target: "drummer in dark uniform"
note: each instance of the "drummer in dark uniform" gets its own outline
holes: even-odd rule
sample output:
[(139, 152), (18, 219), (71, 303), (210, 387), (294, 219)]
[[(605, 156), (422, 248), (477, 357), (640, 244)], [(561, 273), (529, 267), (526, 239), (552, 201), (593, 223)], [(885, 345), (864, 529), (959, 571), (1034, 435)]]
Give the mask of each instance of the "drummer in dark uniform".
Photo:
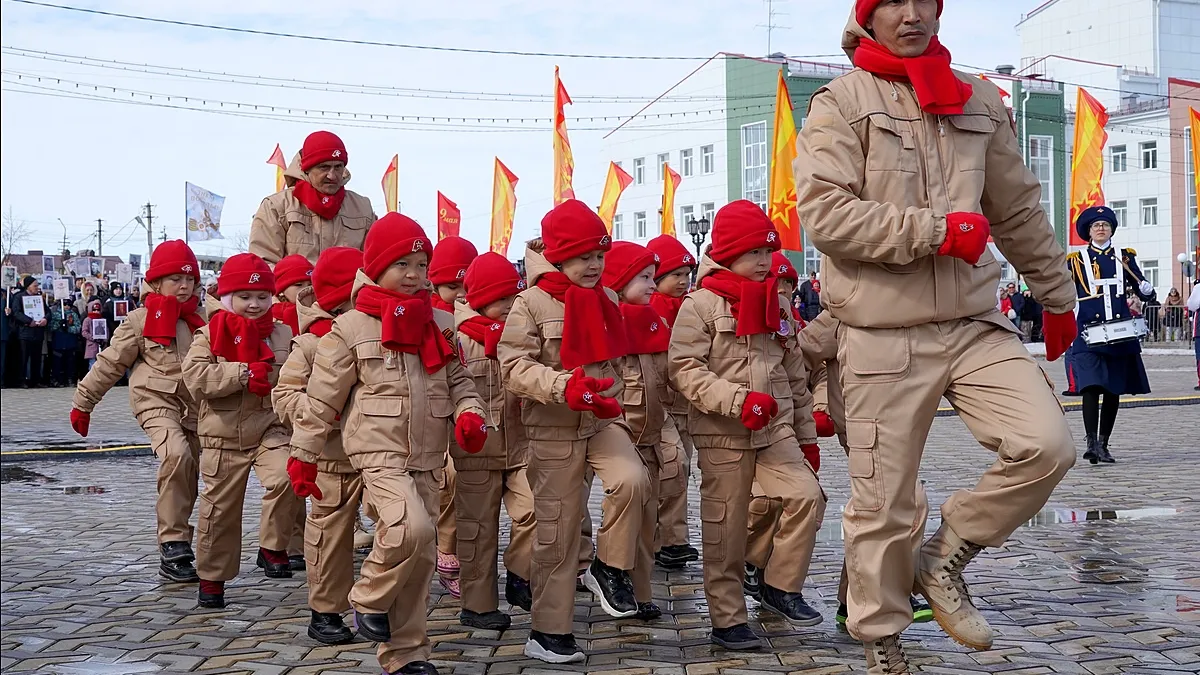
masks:
[(1136, 252), (1131, 248), (1117, 249), (1110, 240), (1117, 226), (1116, 214), (1105, 205), (1086, 209), (1076, 220), (1076, 230), (1082, 240), (1090, 240), (1086, 249), (1069, 254), (1067, 264), (1077, 289), (1079, 336), (1071, 347), (1072, 357), (1068, 377), (1073, 389), (1082, 395), (1084, 424), (1087, 437), (1087, 450), (1083, 456), (1093, 464), (1115, 462), (1108, 448), (1122, 394), (1138, 395), (1151, 392), (1141, 356), (1140, 339), (1146, 332), (1144, 320), (1134, 318), (1126, 302), (1126, 293), (1130, 290), (1146, 301), (1154, 297), (1154, 287), (1145, 278), (1136, 261)]

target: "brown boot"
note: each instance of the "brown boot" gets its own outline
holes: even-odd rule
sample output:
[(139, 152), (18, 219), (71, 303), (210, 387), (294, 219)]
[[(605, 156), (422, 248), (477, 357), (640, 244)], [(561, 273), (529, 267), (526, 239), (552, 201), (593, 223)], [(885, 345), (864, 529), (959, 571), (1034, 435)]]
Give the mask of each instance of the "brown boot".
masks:
[(952, 639), (969, 648), (977, 650), (991, 649), (993, 641), (993, 632), (987, 621), (972, 603), (962, 572), (968, 563), (981, 551), (982, 547), (963, 540), (954, 533), (944, 522), (932, 537), (924, 543), (919, 553), (916, 580), (916, 590), (925, 597), (933, 611), (934, 617), (942, 628)]
[(909, 667), (900, 639), (899, 634), (864, 643), (865, 652), (868, 669), (868, 675), (908, 675), (913, 672)]

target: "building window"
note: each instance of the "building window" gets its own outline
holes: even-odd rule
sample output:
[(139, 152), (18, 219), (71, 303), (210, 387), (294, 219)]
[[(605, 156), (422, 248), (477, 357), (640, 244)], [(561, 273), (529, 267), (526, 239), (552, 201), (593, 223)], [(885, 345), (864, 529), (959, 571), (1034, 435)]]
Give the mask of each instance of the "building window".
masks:
[(807, 274), (813, 272), (820, 273), (821, 261), (821, 254), (808, 238), (807, 234), (803, 232), (804, 260), (805, 267), (802, 273)]
[(768, 162), (766, 136), (766, 122), (762, 121), (741, 126), (742, 168), (742, 198), (758, 204), (765, 212), (766, 208), (768, 183)]
[(1111, 169), (1113, 173), (1119, 173), (1127, 171), (1127, 145), (1115, 145), (1110, 147)]
[(1156, 141), (1141, 142), (1139, 146), (1141, 157), (1141, 169), (1157, 169), (1158, 160), (1157, 145)]
[(634, 219), (635, 231), (634, 235), (636, 239), (645, 239), (647, 235), (646, 230), (647, 225), (646, 218), (646, 212), (642, 211), (634, 213)]
[(685, 177), (691, 177), (694, 172), (694, 167), (693, 150), (689, 148), (680, 151), (680, 161), (682, 176)]
[(708, 175), (715, 173), (715, 154), (713, 145), (705, 145), (700, 148), (701, 162), (701, 174)]
[(1156, 289), (1159, 285), (1160, 275), (1159, 260), (1145, 260), (1140, 262), (1140, 266), (1146, 280), (1150, 282)]
[(1110, 202), (1110, 207), (1113, 211), (1116, 217), (1118, 227), (1128, 225), (1127, 212), (1127, 201), (1123, 200)]
[(1154, 226), (1158, 225), (1158, 202), (1157, 198), (1148, 198), (1140, 200), (1141, 216), (1141, 224), (1144, 226)]
[(614, 239), (619, 240), (623, 238), (623, 216), (620, 214), (614, 214), (612, 224), (613, 225), (612, 230)]
[(687, 224), (694, 216), (694, 207), (689, 205), (680, 207), (680, 215), (679, 222), (675, 224), (677, 231), (683, 231)]
[(636, 185), (643, 185), (645, 182), (645, 171), (644, 158), (637, 158), (633, 160), (634, 176), (634, 181)]
[(1053, 137), (1049, 136), (1031, 136), (1029, 138), (1029, 150), (1028, 154), (1029, 168), (1036, 176), (1041, 186), (1041, 205), (1053, 227), (1055, 219), (1053, 185), (1054, 170)]
[(656, 231), (662, 232), (663, 220), (663, 211), (661, 208), (657, 210), (657, 220)]
[(701, 215), (702, 219), (707, 218), (710, 223), (710, 227), (713, 222), (715, 213), (715, 203), (711, 202), (706, 203), (702, 203), (700, 207)]
[(666, 166), (669, 161), (669, 153), (662, 153), (657, 155), (657, 182), (663, 182), (664, 179)]

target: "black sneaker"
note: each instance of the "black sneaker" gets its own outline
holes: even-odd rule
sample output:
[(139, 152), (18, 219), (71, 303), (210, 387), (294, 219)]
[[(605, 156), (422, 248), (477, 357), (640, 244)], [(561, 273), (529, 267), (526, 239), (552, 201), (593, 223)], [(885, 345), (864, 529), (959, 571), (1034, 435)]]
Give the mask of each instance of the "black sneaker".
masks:
[(295, 555), (289, 555), (289, 569), (292, 571), (306, 571), (306, 564), (304, 556), (300, 554)]
[(337, 613), (323, 613), (311, 610), (310, 622), (307, 631), (309, 637), (323, 644), (330, 645), (346, 644), (353, 640), (353, 632), (345, 626), (341, 615)]
[(391, 631), (389, 618), (386, 613), (355, 613), (355, 622), (359, 635), (372, 642), (383, 643), (389, 642), (391, 638)]
[(256, 565), (264, 570), (265, 576), (269, 578), (291, 578), (293, 574), (290, 566), (290, 562), (277, 563), (273, 563), (267, 560), (264, 553), (264, 549), (260, 547), (256, 561)]
[(398, 670), (388, 675), (438, 675), (439, 671), (432, 663), (424, 661), (415, 661), (407, 664)]
[(632, 584), (628, 572), (611, 567), (605, 564), (597, 557), (583, 576), (583, 583), (597, 598), (605, 612), (615, 618), (625, 618), (633, 616), (637, 613), (638, 607), (633, 595)]
[(822, 615), (805, 602), (801, 593), (786, 592), (763, 583), (760, 601), (761, 607), (787, 618), (793, 625), (804, 626), (814, 626), (820, 623), (823, 619)]
[(530, 613), (532, 602), (532, 595), (530, 583), (526, 580), (510, 571), (506, 573), (505, 599), (510, 605), (524, 610)]
[(738, 651), (755, 650), (762, 648), (762, 642), (749, 628), (745, 623), (725, 628), (714, 628), (711, 633), (710, 639), (714, 643), (726, 649)]
[(635, 618), (645, 621), (652, 621), (662, 617), (662, 610), (654, 602), (646, 602), (644, 603), (638, 603), (638, 609)]
[(547, 634), (531, 629), (529, 638), (525, 646), (524, 653), (528, 657), (537, 659), (547, 663), (558, 664), (581, 662), (585, 661), (585, 656), (578, 646), (573, 634)]
[(160, 559), (164, 562), (179, 562), (181, 561), (194, 562), (195, 556), (189, 543), (187, 542), (177, 541), (175, 542), (165, 542), (160, 545)]
[(762, 583), (762, 570), (759, 568), (749, 563), (745, 563), (745, 573), (743, 585), (744, 594), (749, 597), (756, 599), (760, 599)]
[(913, 611), (913, 623), (925, 623), (930, 621), (934, 618), (932, 609), (923, 599), (918, 596), (910, 596), (910, 605)]
[(224, 588), (224, 583), (219, 581), (206, 581), (202, 580), (199, 582), (198, 599), (198, 605), (203, 608), (214, 608), (219, 609), (225, 607)]
[(469, 610), (463, 609), (460, 614), (459, 623), (465, 626), (484, 630), (497, 631), (505, 631), (511, 624), (511, 618), (506, 614), (497, 610), (484, 613), (477, 613)]
[[(848, 607), (846, 603), (840, 603), (835, 614), (835, 622), (840, 626), (845, 626), (848, 620)], [(910, 602), (916, 603), (914, 602), (916, 601), (910, 598)], [(914, 621), (915, 617), (915, 603), (914, 606)]]
[(199, 582), (199, 577), (195, 568), (190, 560), (186, 560), (172, 561), (162, 560), (160, 564), (160, 576), (177, 583), (195, 583)]
[(657, 565), (667, 569), (680, 569), (685, 567), (688, 562), (698, 560), (699, 554), (697, 550), (687, 545), (672, 545), (665, 546), (655, 553), (655, 561)]

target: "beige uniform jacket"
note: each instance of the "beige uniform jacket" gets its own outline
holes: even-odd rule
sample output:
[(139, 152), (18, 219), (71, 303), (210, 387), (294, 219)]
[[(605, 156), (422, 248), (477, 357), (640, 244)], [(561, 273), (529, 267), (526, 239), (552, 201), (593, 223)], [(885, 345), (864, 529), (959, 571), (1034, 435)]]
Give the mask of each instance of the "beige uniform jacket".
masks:
[[(488, 429), (487, 441), (481, 452), (473, 455), (465, 452), (454, 443), (449, 448), (457, 470), (510, 471), (524, 467), (527, 461), (528, 443), (521, 420), (521, 400), (502, 385), (499, 360), (486, 357), (484, 346), (458, 331), (458, 346), (461, 359), (474, 379), (475, 387), (484, 404)], [(455, 326), (479, 314), (461, 300), (455, 303)]]
[[(909, 84), (888, 82), (858, 68), (819, 88), (812, 98), (794, 162), (800, 223), (825, 258), (822, 268), (822, 303), (839, 320), (861, 328), (896, 328), (973, 317), (1016, 332), (1014, 325), (997, 311), (995, 293), (1001, 273), (998, 261), (989, 249), (976, 265), (935, 253), (946, 238), (946, 214), (957, 212), (982, 213), (989, 221), (996, 246), (1024, 277), (1038, 299), (1049, 312), (1068, 313), (1075, 306), (1074, 289), (1066, 270), (1065, 255), (1042, 208), (1040, 183), (1024, 164), (1010, 120), (995, 84), (957, 72), (974, 90), (961, 115), (941, 116), (923, 113)], [(866, 32), (851, 19), (841, 44), (851, 56)]]
[[(673, 328), (668, 357), (668, 369), (672, 385), (693, 404), (688, 417), (688, 425), (697, 447), (740, 449), (763, 448), (794, 435), (800, 444), (816, 443), (816, 435), (806, 371), (802, 356), (797, 348), (797, 325), (788, 309), (786, 298), (781, 294), (781, 326), (786, 325), (786, 335), (776, 333), (737, 337), (737, 322), (727, 301), (709, 290), (697, 289), (685, 299)], [(752, 432), (743, 425), (740, 417), (743, 404), (750, 390), (770, 395), (778, 402), (779, 412), (764, 429)], [(700, 266), (698, 281), (722, 267), (705, 255)]]
[[(570, 441), (587, 439), (611, 423), (625, 424), (622, 418), (600, 419), (590, 412), (576, 412), (565, 404), (565, 390), (572, 373), (564, 370), (561, 361), (561, 346), (563, 337), (564, 305), (535, 285), (539, 277), (556, 269), (542, 256), (540, 243), (526, 248), (525, 262), (529, 287), (518, 295), (509, 314), (497, 352), (504, 384), (509, 391), (525, 400), (522, 406), (522, 422), (531, 440)], [(622, 400), (623, 383), (620, 359), (585, 365), (584, 373), (595, 378), (614, 378), (614, 385), (601, 394)], [(605, 289), (612, 301), (617, 302), (615, 292)]]
[[(455, 420), (463, 412), (485, 413), (469, 372), (457, 358), (433, 374), (427, 373), (418, 355), (395, 352), (381, 345), (382, 321), (355, 309), (338, 316), (331, 331), (319, 341), (307, 390), (307, 398), (293, 422), (292, 455), (301, 461), (316, 462), (325, 450), (326, 441), (340, 414), (343, 449), (355, 469), (387, 468), (411, 471), (443, 470)], [(447, 341), (454, 342), (453, 316), (437, 309), (432, 312)], [(362, 287), (376, 284), (359, 269), (351, 296), (355, 298)]]
[(827, 363), (837, 359), (837, 338), (836, 334), (839, 322), (827, 312), (822, 312), (801, 331), (798, 337), (798, 347), (804, 359), (809, 376), (809, 385), (813, 395), (813, 411), (828, 412), (829, 403), (828, 386), (828, 370)]
[(621, 360), (621, 375), (624, 382), (623, 404), (633, 443), (637, 446), (653, 446), (660, 442), (662, 429), (665, 423), (667, 412), (665, 404), (668, 399), (667, 370), (667, 352), (649, 354), (629, 354)]
[(189, 429), (195, 429), (197, 410), (187, 389), (181, 383), (183, 361), (192, 344), (193, 338), (190, 326), (182, 320), (177, 322), (175, 340), (165, 346), (142, 336), (147, 311), (144, 306), (129, 312), (125, 321), (118, 325), (111, 338), (109, 345), (98, 354), (94, 366), (78, 384), (73, 399), (73, 407), (90, 414), (107, 392), (131, 369), (129, 380), (130, 405), (140, 425), (144, 426), (148, 420), (163, 417), (173, 419)]
[[(248, 392), (245, 375), (248, 364), (228, 361), (215, 355), (211, 349), (209, 326), (197, 330), (183, 365), (183, 381), (199, 405), (198, 433), (202, 447), (230, 450), (250, 450), (262, 445), (269, 448), (287, 445), (288, 435), (272, 406), (270, 397), (260, 397)], [(275, 357), (268, 374), (269, 383), (275, 385), (282, 364), (287, 360), (292, 336), (291, 329), (276, 321), (273, 330), (267, 341)]]
[[(320, 339), (317, 335), (307, 332), (308, 327), (317, 320), (335, 318), (315, 302), (315, 293), (311, 287), (306, 287), (297, 295), (297, 306), (300, 334), (293, 339), (291, 352), (280, 371), (278, 382), (272, 391), (272, 402), (279, 419), (289, 428), (293, 427), (302, 407), (307, 403), (306, 390)], [(342, 446), (340, 422), (335, 420), (318, 463), (318, 470), (328, 473), (348, 474), (354, 472)]]

